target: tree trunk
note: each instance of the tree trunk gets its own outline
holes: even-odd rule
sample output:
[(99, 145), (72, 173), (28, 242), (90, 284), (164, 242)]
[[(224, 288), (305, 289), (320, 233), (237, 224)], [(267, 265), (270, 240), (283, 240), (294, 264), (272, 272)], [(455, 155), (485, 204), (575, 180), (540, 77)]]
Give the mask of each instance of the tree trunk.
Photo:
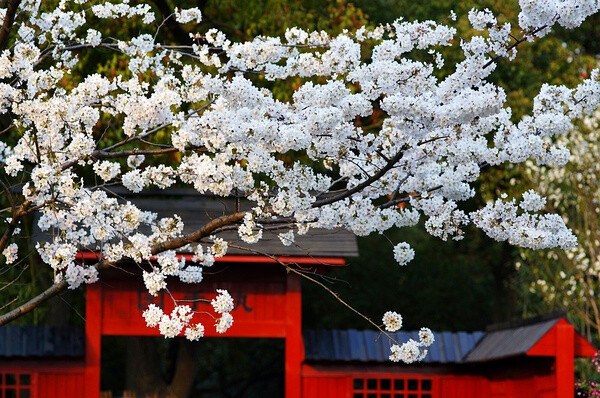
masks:
[(197, 358), (198, 345), (182, 339), (178, 339), (168, 342), (177, 345), (174, 358), (174, 371), (171, 379), (165, 374), (166, 360), (159, 352), (159, 342), (155, 339), (144, 337), (128, 337), (127, 354), (126, 385), (127, 391), (134, 391), (138, 397), (150, 396), (154, 398), (187, 398), (193, 386), (195, 376), (197, 369)]

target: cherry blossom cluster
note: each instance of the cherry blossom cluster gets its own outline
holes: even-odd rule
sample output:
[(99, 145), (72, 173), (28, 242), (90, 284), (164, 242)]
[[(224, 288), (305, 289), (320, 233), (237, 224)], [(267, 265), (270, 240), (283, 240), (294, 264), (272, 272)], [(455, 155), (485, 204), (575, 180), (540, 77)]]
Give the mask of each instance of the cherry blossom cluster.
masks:
[(419, 342), (412, 339), (400, 345), (398, 344), (393, 344), (390, 348), (391, 353), (389, 359), (394, 362), (399, 362), (401, 361), (408, 364), (423, 360), (427, 354), (428, 350), (425, 348), (432, 345), (435, 340), (432, 331), (427, 328), (422, 328), (419, 332)]
[[(390, 348), (391, 352), (389, 359), (394, 362), (398, 362), (401, 361), (409, 364), (424, 359), (427, 354), (427, 347), (431, 346), (435, 340), (434, 336), (431, 330), (427, 328), (421, 328), (419, 332), (419, 342), (412, 339), (402, 344), (393, 344)], [(387, 311), (384, 315), (382, 319), (385, 330), (389, 332), (395, 332), (402, 328), (402, 315), (392, 311)]]
[[(457, 40), (455, 27), (430, 21), (404, 21), (335, 35), (292, 28), (282, 37), (257, 37), (247, 42), (233, 42), (217, 29), (191, 34), (194, 46), (171, 46), (156, 41), (161, 25), (148, 5), (89, 1), (61, 1), (53, 11), (42, 9), (39, 0), (29, 0), (21, 3), (14, 45), (0, 53), (0, 114), (11, 113), (16, 143), (0, 145), (0, 167), (15, 181), (22, 181), (22, 202), (11, 209), (0, 248), (8, 263), (18, 259), (13, 240), (25, 214), (39, 212), (38, 228), (52, 236), (50, 241), (35, 244), (41, 259), (55, 271), (55, 284), (66, 282), (71, 288), (97, 280), (99, 269), (126, 259), (144, 266), (143, 281), (151, 295), (166, 289), (168, 276), (193, 284), (202, 281), (202, 269), (227, 252), (228, 243), (217, 235), (228, 228), (236, 228), (241, 239), (250, 245), (261, 240), (267, 228), (279, 228), (282, 244), (292, 244), (295, 237), (315, 228), (344, 228), (360, 236), (415, 225), (422, 219), (428, 232), (442, 239), (462, 239), (464, 227), (473, 223), (493, 238), (530, 248), (571, 248), (577, 242), (560, 216), (539, 213), (545, 200), (529, 191), (520, 203), (503, 198), (469, 214), (459, 204), (475, 195), (474, 183), (485, 167), (530, 161), (538, 165), (564, 165), (570, 153), (558, 139), (572, 128), (572, 120), (594, 111), (600, 100), (598, 70), (575, 88), (545, 85), (535, 99), (534, 113), (513, 124), (505, 90), (489, 80), (497, 63), (513, 59), (519, 42), (545, 35), (555, 23), (571, 28), (599, 9), (598, 1), (564, 0), (521, 0), (520, 33), (509, 24), (500, 24), (490, 10), (473, 10), (468, 14), (472, 26), (482, 34)], [(175, 215), (160, 219), (113, 194), (109, 187), (119, 183), (134, 194), (147, 189), (186, 186), (203, 194), (218, 196), (240, 195), (252, 203), (252, 211), (224, 216), (192, 237), (183, 235), (185, 221)], [(146, 321), (167, 336), (183, 334), (194, 340), (203, 334), (204, 327), (193, 323), (190, 307), (176, 305), (170, 316), (154, 306), (145, 312)], [(81, 51), (92, 51), (115, 51), (126, 60), (130, 74), (114, 77), (94, 72), (76, 81), (71, 77)], [(102, 37), (101, 25), (118, 18), (136, 18), (144, 27), (135, 38)], [(393, 346), (392, 359), (410, 362), (420, 358), (431, 339), (425, 331), (420, 341)], [(212, 304), (219, 315), (216, 330), (222, 333), (233, 324), (228, 293), (221, 291)], [(440, 48), (459, 44), (464, 56), (443, 79), (435, 72), (445, 64)], [(267, 83), (295, 77), (301, 82), (289, 100), (278, 97)], [(175, 10), (174, 19), (191, 28), (202, 19), (199, 9)], [(394, 257), (402, 266), (414, 258), (414, 250), (405, 242), (394, 247)], [(363, 129), (356, 120), (374, 115), (375, 110), (383, 115), (381, 129)], [(98, 253), (97, 264), (82, 264), (76, 260), (77, 253), (88, 250)], [(115, 125), (123, 140), (108, 144), (100, 138)], [(163, 165), (155, 160), (166, 153), (177, 154), (176, 160)], [(195, 253), (191, 261), (180, 260), (177, 252), (185, 248)], [(389, 326), (399, 321), (388, 317)], [(513, 42), (518, 32), (523, 40)]]
[[(150, 304), (143, 313), (144, 318), (148, 327), (158, 327), (160, 334), (166, 337), (175, 337), (179, 335), (183, 332), (186, 338), (191, 341), (195, 341), (204, 336), (205, 329), (203, 323), (192, 323), (194, 312), (189, 305), (176, 305), (170, 314), (165, 314), (161, 308), (154, 304)], [(210, 302), (214, 310), (219, 316), (215, 322), (215, 330), (219, 333), (224, 333), (233, 325), (233, 317), (230, 313), (234, 308), (234, 303), (233, 299), (226, 290), (217, 289), (218, 296)]]
[(384, 315), (382, 319), (384, 326), (387, 331), (394, 332), (398, 330), (402, 327), (402, 316), (399, 314), (395, 312), (391, 311), (387, 311)]

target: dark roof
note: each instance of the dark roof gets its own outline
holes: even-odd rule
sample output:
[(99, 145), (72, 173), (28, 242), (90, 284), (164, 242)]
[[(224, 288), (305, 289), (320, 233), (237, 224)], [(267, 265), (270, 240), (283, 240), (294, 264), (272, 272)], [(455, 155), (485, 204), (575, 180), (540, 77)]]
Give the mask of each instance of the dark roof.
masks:
[[(329, 257), (353, 257), (358, 256), (358, 249), (355, 235), (346, 230), (340, 229), (331, 230), (317, 229), (311, 229), (306, 235), (295, 234), (295, 243), (289, 246), (283, 246), (277, 234), (282, 231), (271, 232), (265, 231), (262, 238), (257, 244), (249, 245), (241, 241), (236, 230), (224, 232), (218, 235), (237, 246), (245, 247), (262, 252), (274, 255), (303, 256), (307, 255)], [(186, 197), (165, 199), (137, 199), (133, 202), (141, 209), (158, 213), (159, 218), (170, 216), (175, 213), (181, 217), (184, 222), (184, 233), (195, 231), (211, 220), (234, 211), (235, 200), (229, 199), (220, 199), (201, 197)], [(241, 249), (229, 248), (228, 254), (253, 254)], [(240, 202), (240, 210), (250, 210), (250, 204), (246, 202)]]
[[(561, 320), (565, 318), (566, 313), (562, 311), (527, 319), (489, 326), (485, 332), (434, 332), (435, 340), (434, 344), (428, 348), (428, 354), (422, 363), (474, 363), (509, 358), (524, 355), (547, 333)], [(304, 332), (306, 359), (310, 361), (337, 361), (388, 362), (391, 344), (388, 338), (375, 331), (339, 330), (329, 330), (315, 331), (309, 330)], [(400, 343), (411, 339), (418, 340), (418, 331), (390, 333)]]
[[(262, 253), (285, 256), (347, 257), (358, 257), (358, 248), (355, 235), (344, 229), (327, 230), (323, 229), (311, 229), (306, 235), (295, 234), (295, 243), (289, 246), (283, 246), (277, 234), (284, 231), (265, 231), (262, 238), (257, 244), (249, 245), (240, 240), (236, 230), (222, 232), (218, 235), (236, 246), (247, 247)], [(235, 200), (228, 198), (218, 198), (202, 196), (197, 194), (184, 195), (189, 190), (166, 190), (159, 196), (152, 196), (143, 195), (126, 198), (143, 210), (150, 211), (157, 213), (159, 218), (172, 216), (176, 214), (180, 216), (184, 223), (184, 233), (189, 233), (198, 229), (211, 220), (233, 212), (235, 207)], [(48, 240), (49, 236), (40, 232), (36, 225), (34, 237), (38, 242)], [(254, 253), (241, 249), (230, 247), (227, 254), (241, 254), (250, 255)], [(246, 201), (240, 201), (240, 210), (250, 210), (251, 204)]]
[(465, 357), (465, 362), (480, 362), (517, 356), (526, 354), (561, 318), (555, 318), (531, 324), (487, 332), (485, 336), (473, 350)]
[(85, 337), (83, 328), (39, 326), (2, 326), (0, 329), (0, 357), (80, 357), (85, 355)]
[[(391, 344), (388, 338), (375, 331), (360, 331), (352, 329), (348, 330), (308, 330), (303, 333), (304, 337), (306, 360), (311, 361), (338, 361), (389, 362)], [(472, 350), (480, 339), (484, 337), (484, 332), (434, 332), (435, 340), (432, 346), (428, 347), (428, 354), (422, 363), (461, 363), (468, 352)], [(390, 334), (398, 341), (402, 342), (411, 339), (418, 340), (418, 331), (411, 332), (398, 332)]]

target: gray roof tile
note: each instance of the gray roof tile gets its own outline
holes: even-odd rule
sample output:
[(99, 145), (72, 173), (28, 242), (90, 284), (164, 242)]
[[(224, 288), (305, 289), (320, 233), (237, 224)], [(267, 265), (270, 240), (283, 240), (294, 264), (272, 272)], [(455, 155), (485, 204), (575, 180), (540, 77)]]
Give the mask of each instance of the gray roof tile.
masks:
[[(284, 247), (278, 236), (279, 231), (265, 231), (261, 240), (257, 244), (249, 245), (240, 240), (236, 230), (224, 231), (218, 235), (236, 246), (247, 247), (253, 250), (273, 255), (290, 256), (341, 257), (358, 257), (358, 247), (355, 235), (344, 229), (327, 230), (323, 229), (313, 229), (304, 235), (296, 235), (294, 244)], [(189, 233), (198, 229), (211, 220), (234, 211), (235, 200), (194, 195), (183, 195), (180, 189), (175, 196), (168, 195), (168, 191), (159, 197), (150, 198), (146, 196), (132, 197), (126, 199), (136, 204), (140, 209), (157, 213), (159, 218), (172, 216), (177, 213), (185, 223), (184, 233)], [(35, 223), (34, 237), (35, 241), (44, 241), (49, 239), (48, 235), (40, 231)], [(227, 254), (254, 254), (246, 250), (230, 247)], [(241, 201), (239, 210), (249, 210), (251, 206), (249, 202)]]
[(15, 326), (10, 325), (0, 327), (0, 357), (77, 357), (85, 355), (84, 330), (82, 327), (77, 328), (69, 327), (31, 326)]
[[(304, 336), (306, 359), (310, 361), (349, 361), (372, 362), (389, 362), (391, 344), (387, 338), (372, 330), (360, 331), (352, 329), (348, 330), (304, 330)], [(460, 332), (456, 333), (448, 332), (434, 332), (436, 340), (432, 346), (428, 348), (429, 352), (423, 363), (462, 363), (465, 356), (484, 336), (484, 332)], [(418, 331), (402, 332), (391, 333), (397, 341), (406, 341), (411, 338), (418, 341)]]
[(557, 318), (523, 326), (488, 332), (485, 336), (465, 358), (465, 362), (480, 362), (517, 356), (525, 354), (531, 348), (558, 322), (560, 318)]

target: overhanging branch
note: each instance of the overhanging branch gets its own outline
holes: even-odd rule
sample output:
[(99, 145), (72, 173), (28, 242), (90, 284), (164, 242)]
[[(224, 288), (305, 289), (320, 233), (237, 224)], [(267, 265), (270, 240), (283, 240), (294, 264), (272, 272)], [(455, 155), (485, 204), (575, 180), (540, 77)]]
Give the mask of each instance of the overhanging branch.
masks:
[[(213, 220), (208, 223), (203, 227), (192, 233), (157, 244), (151, 247), (152, 256), (168, 250), (174, 250), (191, 243), (197, 242), (201, 239), (214, 233), (218, 228), (238, 222), (242, 220), (246, 213), (244, 212), (240, 212), (220, 217)], [(59, 294), (68, 288), (68, 283), (64, 280), (54, 284), (38, 295), (30, 300), (5, 314), (0, 316), (0, 326), (4, 325), (21, 316), (35, 309), (41, 304), (51, 298)], [(100, 261), (93, 265), (98, 271), (108, 268), (126, 260), (124, 259), (114, 262), (104, 260)]]

